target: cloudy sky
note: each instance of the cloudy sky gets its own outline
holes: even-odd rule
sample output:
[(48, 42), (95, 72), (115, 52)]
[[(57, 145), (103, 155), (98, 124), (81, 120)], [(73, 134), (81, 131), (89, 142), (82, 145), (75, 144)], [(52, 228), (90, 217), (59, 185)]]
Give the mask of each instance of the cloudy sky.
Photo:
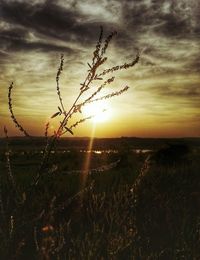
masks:
[[(200, 14), (200, 0), (101, 0), (83, 0), (79, 1), (67, 0), (0, 0), (0, 135), (4, 135), (2, 130), (5, 124), (11, 136), (20, 134), (11, 121), (9, 115), (7, 101), (7, 95), (9, 84), (14, 81), (13, 105), (16, 117), (32, 135), (42, 135), (44, 131), (44, 126), (52, 114), (57, 111), (59, 101), (56, 92), (55, 78), (61, 52), (65, 57), (64, 69), (61, 79), (61, 89), (64, 102), (66, 107), (70, 107), (74, 99), (79, 94), (80, 85), (86, 75), (88, 69), (87, 62), (90, 62), (98, 38), (100, 25), (103, 26), (105, 35), (114, 30), (118, 33), (111, 43), (107, 52), (108, 61), (106, 66), (120, 65), (133, 60), (138, 51), (142, 52), (139, 64), (132, 68), (115, 74), (116, 78), (115, 82), (109, 87), (108, 91), (115, 91), (127, 85), (130, 87), (127, 93), (109, 100), (108, 108), (111, 112), (109, 120), (96, 124), (96, 136), (112, 137), (125, 136), (175, 137), (177, 136), (200, 136)], [(75, 130), (75, 136), (90, 136), (93, 121), (89, 121)], [(51, 131), (56, 127), (56, 121), (51, 120)]]

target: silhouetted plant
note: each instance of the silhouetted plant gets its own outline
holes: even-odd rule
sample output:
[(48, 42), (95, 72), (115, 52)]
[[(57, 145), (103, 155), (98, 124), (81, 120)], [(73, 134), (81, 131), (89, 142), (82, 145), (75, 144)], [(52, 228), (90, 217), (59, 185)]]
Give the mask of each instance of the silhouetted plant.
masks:
[[(64, 64), (64, 55), (62, 54), (60, 58), (60, 63), (57, 71), (56, 80), (56, 89), (60, 104), (58, 107), (58, 111), (53, 114), (50, 118), (61, 117), (59, 126), (52, 136), (48, 139), (47, 137), (48, 133), (49, 123), (46, 124), (45, 131), (45, 135), (47, 142), (43, 152), (43, 157), (36, 177), (33, 183), (33, 186), (37, 185), (41, 176), (45, 174), (48, 164), (51, 152), (55, 145), (57, 140), (62, 136), (67, 133), (73, 134), (73, 128), (75, 128), (80, 124), (91, 118), (96, 115), (84, 117), (73, 123), (69, 125), (69, 119), (73, 119), (73, 116), (77, 113), (81, 114), (84, 106), (91, 103), (121, 95), (128, 90), (129, 86), (126, 86), (121, 89), (99, 97), (98, 94), (108, 85), (114, 82), (115, 78), (114, 76), (104, 80), (104, 76), (105, 76), (119, 70), (129, 69), (137, 64), (139, 60), (139, 52), (135, 59), (129, 63), (126, 63), (109, 68), (99, 72), (100, 67), (107, 61), (107, 57), (105, 57), (106, 52), (113, 37), (117, 34), (115, 31), (110, 33), (102, 44), (103, 33), (103, 29), (101, 26), (99, 38), (97, 42), (96, 47), (93, 53), (93, 57), (91, 63), (87, 63), (88, 67), (89, 67), (87, 75), (85, 79), (82, 83), (77, 96), (72, 104), (71, 108), (67, 111), (66, 111), (61, 93), (60, 86), (60, 77), (62, 73)], [(30, 136), (27, 132), (17, 120), (14, 114), (12, 104), (12, 97), (13, 81), (9, 88), (8, 100), (11, 117), (16, 127), (26, 136)], [(83, 95), (87, 94), (91, 88), (93, 89), (92, 94), (90, 94), (82, 101), (79, 100)], [(94, 87), (92, 85), (95, 81), (95, 84), (100, 81), (104, 81), (100, 86)]]
[[(60, 62), (56, 76), (56, 90), (59, 100), (59, 105), (56, 112), (50, 118), (60, 117), (60, 122), (57, 129), (53, 134), (49, 136), (49, 129), (50, 121), (46, 124), (44, 134), (46, 141), (39, 167), (33, 181), (25, 191), (19, 189), (12, 172), (10, 157), (8, 131), (4, 128), (7, 146), (6, 155), (7, 177), (7, 186), (2, 192), (2, 187), (0, 184), (0, 236), (3, 242), (0, 249), (4, 259), (12, 257), (17, 258), (25, 244), (25, 237), (26, 232), (32, 232), (36, 251), (39, 257), (48, 259), (52, 256), (52, 252), (58, 252), (63, 249), (64, 239), (63, 231), (67, 229), (61, 225), (58, 232), (54, 228), (51, 224), (54, 220), (54, 215), (64, 208), (68, 208), (73, 202), (80, 199), (94, 188), (94, 179), (88, 185), (66, 200), (55, 206), (52, 203), (58, 198), (55, 196), (50, 198), (46, 205), (40, 205), (37, 210), (30, 210), (30, 206), (34, 196), (39, 197), (41, 190), (41, 185), (43, 185), (42, 192), (45, 190), (46, 182), (39, 183), (42, 178), (47, 176), (50, 172), (49, 165), (49, 161), (52, 150), (56, 147), (57, 140), (67, 133), (73, 134), (73, 130), (79, 125), (92, 118), (94, 115), (83, 117), (73, 122), (74, 115), (78, 113), (82, 115), (82, 110), (84, 106), (91, 103), (121, 95), (128, 90), (128, 86), (105, 95), (100, 95), (105, 87), (111, 84), (115, 81), (115, 76), (105, 77), (119, 70), (123, 70), (133, 67), (139, 60), (139, 53), (133, 61), (109, 68), (100, 71), (101, 66), (106, 63), (107, 59), (105, 55), (110, 43), (116, 32), (112, 32), (107, 36), (103, 43), (103, 29), (101, 26), (99, 38), (96, 45), (91, 62), (87, 63), (88, 69), (87, 75), (81, 84), (77, 96), (67, 112), (61, 93), (60, 84), (60, 79), (64, 65), (64, 55), (62, 54), (60, 58)], [(31, 136), (18, 120), (13, 109), (13, 95), (14, 83), (12, 82), (8, 89), (8, 105), (12, 121), (16, 127), (24, 135), (34, 141)], [(117, 163), (113, 163), (94, 169), (90, 171), (96, 173), (111, 169), (117, 165)], [(37, 224), (39, 220), (43, 226), (39, 228), (43, 231), (38, 233)], [(33, 215), (29, 216), (29, 209)], [(96, 87), (92, 86), (94, 82)]]

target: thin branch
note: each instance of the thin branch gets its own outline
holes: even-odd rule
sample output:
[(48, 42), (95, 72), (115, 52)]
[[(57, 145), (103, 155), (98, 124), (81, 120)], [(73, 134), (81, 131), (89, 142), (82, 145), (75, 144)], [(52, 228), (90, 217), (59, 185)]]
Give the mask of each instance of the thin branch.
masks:
[(102, 58), (104, 54), (105, 54), (110, 42), (112, 39), (117, 33), (118, 32), (114, 31), (110, 33), (105, 40), (104, 46), (102, 48), (101, 52), (101, 56)]
[(45, 134), (44, 134), (46, 139), (48, 139), (48, 134), (49, 126), (49, 122), (47, 122), (45, 126)]
[(15, 125), (25, 136), (30, 137), (30, 135), (28, 133), (22, 126), (18, 121), (15, 116), (13, 111), (12, 104), (12, 90), (14, 85), (13, 82), (12, 82), (9, 87), (8, 97), (8, 101), (9, 109), (11, 116), (11, 118)]
[(63, 69), (64, 60), (64, 56), (62, 53), (60, 59), (60, 63), (57, 73), (56, 77), (56, 81), (57, 89), (56, 87), (57, 91), (57, 94), (59, 98), (60, 103), (64, 114), (65, 112), (65, 110), (61, 94), (59, 82), (61, 73), (62, 73)]
[(131, 62), (129, 63), (125, 63), (122, 65), (118, 65), (108, 69), (106, 69), (101, 73), (98, 75), (100, 77), (112, 72), (124, 69), (127, 69), (132, 67), (138, 63), (140, 58), (139, 54), (138, 54), (135, 59)]
[(113, 92), (104, 96), (94, 99), (89, 101), (88, 103), (91, 103), (99, 101), (110, 98), (112, 98), (112, 97), (120, 95), (129, 89), (128, 85), (127, 87), (126, 85), (124, 88), (119, 91)]
[(99, 59), (99, 53), (101, 46), (103, 34), (103, 28), (104, 27), (100, 26), (100, 33), (98, 41), (96, 45), (96, 48), (93, 54), (93, 58), (92, 63), (94, 66), (95, 62), (96, 61)]
[(95, 117), (95, 115), (92, 115), (81, 119), (69, 127), (69, 129), (71, 129), (75, 128), (80, 124), (86, 121), (86, 120), (93, 119), (91, 118)]
[(85, 101), (75, 106), (74, 111), (75, 114), (77, 111), (81, 112), (81, 108), (86, 104), (90, 102), (92, 99), (93, 98), (99, 93), (100, 93), (100, 92), (107, 84), (111, 84), (114, 81), (115, 77), (112, 77), (108, 79), (94, 92), (93, 92), (91, 96), (86, 99), (85, 100)]
[(10, 160), (10, 154), (9, 145), (9, 141), (8, 132), (6, 127), (4, 127), (4, 132), (6, 140), (6, 150), (5, 154), (6, 158), (6, 163), (8, 180), (9, 181), (14, 192), (16, 197), (13, 199), (19, 199), (20, 202), (21, 200), (18, 189), (17, 190), (17, 186), (12, 172)]

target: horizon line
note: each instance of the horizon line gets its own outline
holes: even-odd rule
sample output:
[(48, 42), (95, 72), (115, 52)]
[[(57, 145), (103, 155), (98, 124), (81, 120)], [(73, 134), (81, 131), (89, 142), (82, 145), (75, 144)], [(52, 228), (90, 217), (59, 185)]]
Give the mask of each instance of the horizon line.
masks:
[[(185, 136), (175, 137), (177, 136), (172, 137), (166, 136), (167, 137), (162, 137), (156, 136), (158, 137), (144, 136), (146, 137), (138, 136), (120, 136), (116, 137), (93, 137), (96, 139), (114, 139), (129, 138), (146, 139), (187, 139), (191, 138), (195, 139), (196, 138), (200, 138), (200, 136)], [(90, 139), (90, 137), (88, 136), (66, 136), (64, 137), (60, 137), (60, 139), (67, 139), (65, 138), (72, 139)], [(26, 139), (30, 138), (26, 136), (17, 135), (11, 135), (13, 136), (9, 136), (9, 138), (28, 138)], [(38, 135), (34, 135), (29, 137), (32, 138), (45, 138), (47, 137)], [(4, 136), (0, 136), (0, 139), (4, 139), (5, 138)], [(49, 137), (51, 137), (50, 135)]]

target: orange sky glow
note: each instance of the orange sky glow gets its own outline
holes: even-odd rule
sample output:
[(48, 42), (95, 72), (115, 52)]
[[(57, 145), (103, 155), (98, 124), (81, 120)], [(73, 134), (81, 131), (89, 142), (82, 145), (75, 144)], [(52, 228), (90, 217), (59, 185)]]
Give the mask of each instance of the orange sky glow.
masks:
[[(0, 71), (0, 137), (4, 136), (3, 129), (5, 125), (9, 135), (14, 136), (22, 135), (13, 123), (10, 117), (7, 98), (9, 85), (13, 82), (14, 86), (12, 99), (14, 112), (17, 119), (32, 136), (44, 136), (46, 122), (50, 122), (49, 134), (53, 133), (59, 125), (60, 117), (50, 119), (60, 105), (56, 90), (56, 75), (60, 60), (60, 54), (64, 53), (64, 67), (60, 79), (60, 86), (63, 102), (67, 110), (70, 108), (80, 91), (80, 83), (84, 81), (87, 74), (88, 67), (87, 63), (91, 63), (99, 33), (100, 24), (104, 29), (104, 39), (112, 31), (117, 30), (118, 34), (112, 40), (106, 53), (107, 61), (101, 69), (104, 69), (130, 62), (134, 60), (138, 52), (141, 52), (139, 63), (129, 69), (114, 72), (115, 81), (105, 87), (100, 96), (117, 91), (128, 85), (128, 90), (121, 95), (108, 99), (102, 104), (93, 105), (81, 113), (77, 113), (71, 123), (75, 122), (81, 118), (96, 114), (94, 118), (79, 125), (73, 131), (76, 137), (90, 136), (95, 126), (94, 137), (119, 137), (123, 136), (152, 137), (200, 137), (200, 75), (199, 70), (200, 40), (199, 36), (200, 8), (198, 1), (153, 1), (149, 0), (135, 1), (93, 1), (62, 1), (24, 1), (13, 0), (0, 3)], [(95, 82), (91, 87), (91, 91), (99, 86), (100, 82)], [(71, 136), (68, 132), (66, 136)]]

